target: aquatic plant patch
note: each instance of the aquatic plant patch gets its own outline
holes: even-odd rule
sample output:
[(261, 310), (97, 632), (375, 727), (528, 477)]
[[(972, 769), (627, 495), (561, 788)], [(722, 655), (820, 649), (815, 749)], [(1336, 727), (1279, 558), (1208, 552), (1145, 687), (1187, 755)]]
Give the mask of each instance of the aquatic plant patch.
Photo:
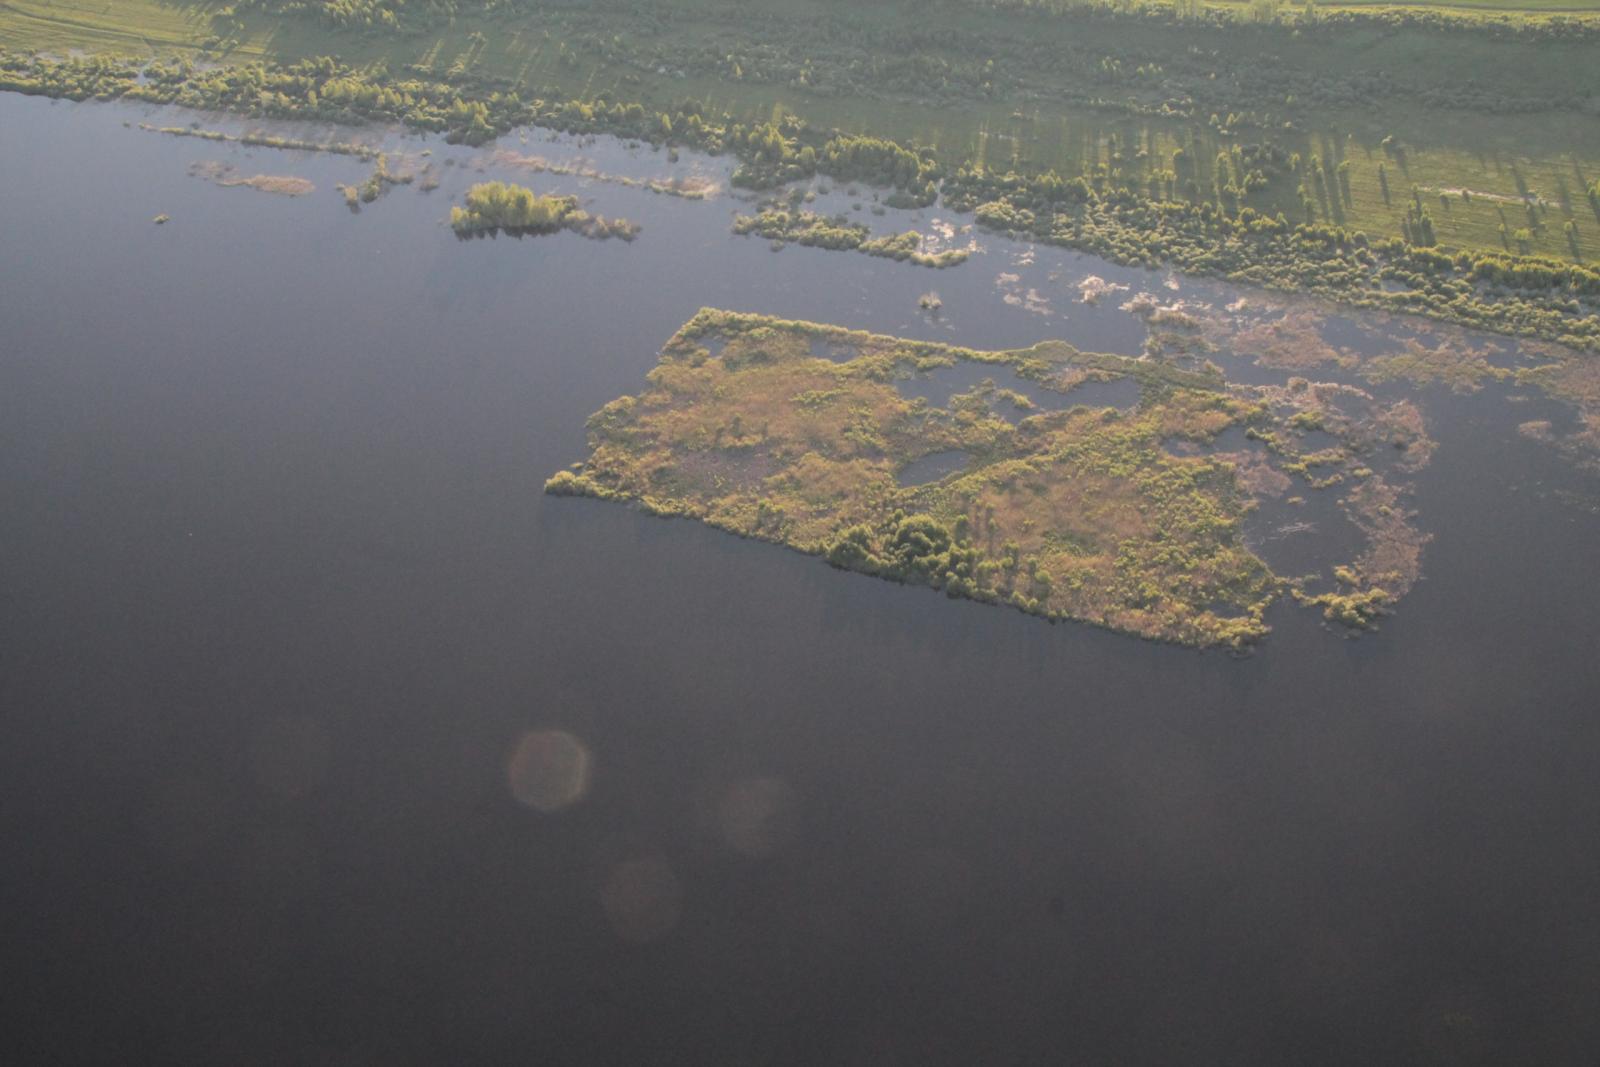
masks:
[[(664, 347), (642, 393), (613, 400), (588, 420), (590, 456), (546, 482), (548, 493), (630, 502), (656, 515), (689, 517), (727, 531), (820, 555), (839, 568), (944, 590), (948, 594), (1187, 645), (1241, 648), (1266, 635), (1265, 609), (1286, 592), (1322, 608), (1328, 619), (1354, 627), (1371, 626), (1417, 579), (1425, 536), (1413, 523), (1403, 477), (1426, 462), (1431, 449), (1419, 414), (1407, 401), (1382, 402), (1359, 388), (1293, 379), (1286, 386), (1255, 387), (1229, 383), (1217, 367), (1082, 351), (1057, 340), (1009, 351), (982, 351), (853, 331), (839, 327), (703, 309)], [(1281, 498), (1290, 487), (1300, 494), (1333, 493), (1364, 539), (1360, 554), (1319, 574), (1276, 575), (1248, 543), (1244, 520), (1266, 497)], [(906, 386), (960, 365), (979, 364), (1030, 386), (1027, 393), (986, 380), (935, 405)], [(1074, 402), (1074, 390), (1122, 378), (1137, 383), (1138, 404), (1126, 409)], [(904, 477), (920, 461), (954, 455), (963, 460), (930, 481)]]

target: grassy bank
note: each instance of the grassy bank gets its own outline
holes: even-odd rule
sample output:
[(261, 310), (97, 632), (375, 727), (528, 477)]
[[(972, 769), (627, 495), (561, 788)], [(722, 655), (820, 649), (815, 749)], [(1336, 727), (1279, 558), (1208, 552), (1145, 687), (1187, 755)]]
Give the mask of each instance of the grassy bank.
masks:
[[(417, 72), (515, 89), (525, 95), (636, 100), (662, 110), (686, 98), (753, 123), (790, 111), (812, 124), (930, 146), (948, 166), (976, 159), (990, 168), (1108, 173), (1137, 186), (1162, 178), (1180, 148), (1198, 165), (1190, 200), (1210, 196), (1214, 157), (1237, 144), (1268, 140), (1332, 170), (1343, 164), (1339, 195), (1310, 194), (1315, 220), (1398, 237), (1414, 191), (1427, 204), (1438, 243), (1467, 249), (1527, 251), (1560, 258), (1600, 259), (1600, 215), (1586, 200), (1587, 185), (1600, 177), (1600, 64), (1592, 62), (1599, 38), (1522, 40), (1379, 25), (1324, 28), (1182, 25), (1156, 19), (1048, 15), (963, 4), (928, 7), (910, 24), (908, 6), (847, 7), (817, 0), (742, 5), (739, 18), (714, 0), (584, 7), (519, 4), (497, 14), (462, 15), (407, 29), (341, 29), (309, 14), (283, 15), (180, 0), (5, 0), (0, 3), (0, 40), (25, 51), (179, 55), (228, 64), (259, 58), (282, 63), (333, 53), (356, 68)], [(1252, 207), (1301, 220), (1305, 201), (1296, 178), (1251, 194)]]
[[(762, 190), (819, 175), (894, 187), (893, 202), (973, 211), (979, 225), (1082, 249), (1128, 265), (1161, 266), (1282, 290), (1314, 293), (1360, 307), (1420, 313), (1464, 325), (1600, 349), (1600, 118), (1600, 65), (1584, 62), (1600, 44), (1600, 27), (1589, 23), (1310, 17), (1260, 27), (1201, 8), (1180, 18), (1167, 8), (1000, 9), (972, 0), (859, 8), (814, 0), (728, 9), (718, 0), (636, 0), (578, 7), (509, 0), (476, 17), (443, 13), (485, 9), (476, 3), (338, 3), (242, 0), (237, 9), (175, 2), (143, 29), (182, 37), (209, 60), (44, 62), (0, 56), (0, 86), (58, 96), (138, 99), (281, 118), (398, 122), (476, 145), (524, 124), (609, 134), (739, 156), (734, 183)], [(126, 44), (145, 1), (93, 11), (80, 0), (44, 5), (58, 26), (121, 36), (123, 54), (148, 55)], [(845, 248), (851, 234), (813, 221), (766, 219), (766, 236)], [(346, 59), (290, 59), (311, 49), (333, 49)], [(862, 251), (910, 256), (910, 244), (868, 248)], [(12, 0), (0, 12), (13, 21), (28, 13)]]

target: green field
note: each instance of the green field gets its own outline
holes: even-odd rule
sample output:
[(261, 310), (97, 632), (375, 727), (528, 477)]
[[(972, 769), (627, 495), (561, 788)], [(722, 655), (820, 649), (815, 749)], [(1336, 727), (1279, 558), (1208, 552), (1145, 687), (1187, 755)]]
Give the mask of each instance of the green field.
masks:
[[(1316, 5), (1324, 11), (1354, 10), (1358, 11), (1378, 9), (1398, 11), (1439, 11), (1453, 14), (1477, 12), (1492, 14), (1506, 13), (1573, 14), (1600, 12), (1600, 4), (1593, 0), (1446, 0), (1434, 3), (1394, 3), (1389, 0), (1337, 0), (1337, 2)], [(1246, 0), (1222, 0), (1223, 4), (1246, 6)], [(1298, 5), (1284, 5), (1291, 11)]]
[[(932, 146), (945, 161), (1077, 174), (1100, 163), (1141, 184), (1182, 146), (1199, 162), (1202, 187), (1219, 150), (1264, 136), (1330, 169), (1348, 160), (1348, 194), (1315, 197), (1317, 218), (1384, 236), (1397, 235), (1415, 186), (1443, 246), (1531, 251), (1572, 260), (1575, 222), (1578, 259), (1600, 258), (1600, 217), (1584, 194), (1600, 171), (1600, 122), (1582, 103), (1600, 101), (1600, 67), (1588, 42), (1522, 42), (1405, 30), (1341, 29), (1336, 47), (1277, 30), (1269, 40), (1273, 71), (1311, 85), (1405, 73), (1406, 91), (1391, 91), (1379, 107), (1258, 91), (1246, 74), (1206, 99), (1205, 63), (1220, 71), (1246, 70), (1263, 59), (1258, 31), (1191, 31), (1128, 20), (1081, 22), (977, 9), (938, 8), (939, 44), (918, 41), (914, 58), (932, 56), (946, 84), (922, 93), (898, 80), (846, 82), (862, 61), (852, 33), (891, 51), (908, 7), (859, 10), (820, 0), (753, 3), (767, 20), (734, 21), (716, 0), (680, 0), (669, 23), (643, 25), (627, 12), (565, 8), (453, 19), (453, 23), (404, 34), (333, 29), (312, 18), (252, 14), (239, 21), (216, 18), (226, 6), (204, 0), (0, 0), (0, 37), (11, 49), (62, 54), (75, 50), (150, 55), (186, 54), (214, 62), (285, 61), (331, 53), (357, 66), (385, 62), (391, 71), (418, 64), (437, 74), (503, 79), (527, 95), (638, 100), (661, 109), (689, 96), (752, 121), (790, 110), (817, 125)], [(1559, 103), (1563, 107), (1521, 113), (1436, 105), (1415, 96), (1480, 90), (1485, 82), (1516, 100)], [(1051, 61), (1056, 45), (1080, 57), (1165, 57), (1162, 73), (1147, 78)], [(1251, 205), (1299, 219), (1303, 208), (1293, 180), (1252, 195)], [(1180, 92), (1194, 98), (1192, 115), (1151, 114), (1164, 93)], [(1260, 118), (1255, 128), (1219, 130), (1212, 120), (1245, 108)], [(991, 64), (1000, 55), (993, 87), (968, 84), (986, 55)], [(1214, 54), (1198, 63), (1182, 59), (1185, 48), (1205, 46)], [(815, 75), (786, 78), (802, 60)], [(1399, 156), (1381, 147), (1387, 137), (1404, 149)], [(1569, 0), (1530, 0), (1526, 10)]]

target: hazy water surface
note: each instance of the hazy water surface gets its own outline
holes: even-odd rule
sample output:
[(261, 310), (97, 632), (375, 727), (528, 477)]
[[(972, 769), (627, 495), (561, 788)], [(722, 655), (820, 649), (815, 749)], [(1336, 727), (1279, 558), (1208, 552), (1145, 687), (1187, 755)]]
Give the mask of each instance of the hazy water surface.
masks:
[[(1439, 455), (1417, 484), (1427, 576), (1378, 634), (1346, 641), (1291, 607), (1249, 659), (1165, 647), (841, 573), (814, 559), (606, 504), (541, 496), (543, 478), (583, 456), (585, 416), (639, 386), (661, 343), (703, 304), (999, 348), (1061, 335), (1085, 347), (1136, 352), (1143, 330), (1114, 304), (1077, 305), (1072, 279), (1090, 272), (1149, 286), (1161, 280), (1071, 255), (1000, 243), (948, 273), (731, 237), (727, 196), (700, 204), (554, 175), (524, 179), (645, 225), (635, 245), (556, 238), (458, 243), (442, 221), (474, 171), (447, 167), (440, 190), (401, 189), (352, 216), (332, 186), (364, 177), (367, 164), (165, 138), (123, 124), (189, 122), (191, 115), (0, 96), (0, 905), (7, 1043), (23, 1062), (386, 1063), (1589, 1063), (1600, 1044), (1600, 559), (1597, 517), (1556, 497), (1583, 483), (1513, 426), (1521, 416), (1493, 394), (1428, 400)], [(219, 187), (184, 173), (192, 161), (314, 180), (304, 200)], [(666, 174), (665, 157), (601, 142), (606, 167)], [(917, 294), (936, 285), (946, 306), (937, 320), (917, 310)], [(1018, 286), (1039, 288), (1051, 311), (1004, 300)], [(468, 162), (473, 151), (394, 141)]]

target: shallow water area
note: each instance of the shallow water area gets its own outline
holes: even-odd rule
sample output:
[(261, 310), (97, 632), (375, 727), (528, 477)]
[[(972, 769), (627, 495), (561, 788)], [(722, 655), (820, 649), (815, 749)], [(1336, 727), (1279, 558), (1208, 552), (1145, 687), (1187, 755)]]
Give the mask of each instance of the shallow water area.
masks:
[(971, 459), (970, 453), (960, 450), (948, 450), (922, 456), (912, 461), (899, 471), (897, 478), (900, 486), (916, 486), (936, 482), (965, 468)]

